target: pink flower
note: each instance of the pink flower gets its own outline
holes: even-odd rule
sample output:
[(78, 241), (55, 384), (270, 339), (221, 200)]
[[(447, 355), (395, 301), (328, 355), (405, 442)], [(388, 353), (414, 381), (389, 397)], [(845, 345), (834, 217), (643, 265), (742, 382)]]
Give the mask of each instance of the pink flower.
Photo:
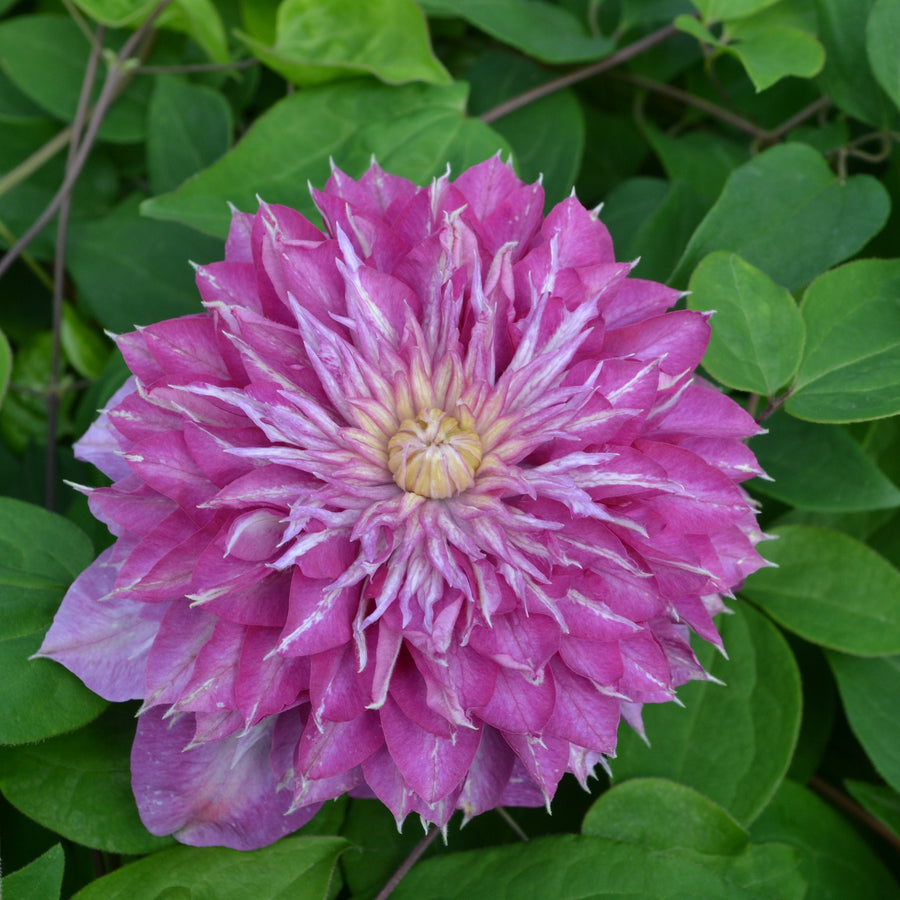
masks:
[(679, 684), (706, 676), (688, 645), (689, 630), (718, 645), (713, 619), (734, 586), (762, 564), (754, 506), (737, 483), (761, 472), (742, 440), (758, 430), (747, 412), (693, 375), (708, 341), (707, 316), (686, 310), (666, 312), (680, 294), (662, 285), (630, 278), (631, 263), (616, 263), (606, 228), (572, 197), (543, 217), (543, 192), (495, 158), (423, 189), (374, 166), (357, 182), (336, 169), (322, 193), (313, 191), (326, 234), (291, 209), (263, 204), (255, 216), (235, 211), (223, 261), (198, 268), (197, 282), (207, 311), (140, 329), (117, 340), (133, 374), (77, 448), (116, 482), (88, 492), (93, 513), (110, 526), (117, 542), (74, 582), (44, 642), (41, 654), (59, 660), (108, 700), (143, 699), (132, 756), (133, 788), (148, 830), (190, 843), (257, 848), (304, 824), (323, 801), (344, 794), (378, 797), (400, 821), (410, 812), (443, 826), (457, 808), (468, 818), (497, 806), (548, 803), (565, 771), (584, 781), (614, 751), (620, 717), (639, 730), (641, 705), (672, 700)]

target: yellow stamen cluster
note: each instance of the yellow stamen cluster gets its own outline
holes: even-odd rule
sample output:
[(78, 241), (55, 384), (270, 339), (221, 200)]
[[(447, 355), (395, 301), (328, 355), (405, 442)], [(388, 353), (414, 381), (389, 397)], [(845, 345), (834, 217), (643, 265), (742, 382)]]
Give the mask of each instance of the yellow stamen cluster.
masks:
[(431, 407), (422, 410), (414, 419), (404, 419), (388, 444), (388, 465), (396, 483), (404, 490), (434, 499), (445, 499), (466, 490), (474, 484), (474, 477), (482, 459), (482, 445), (471, 416), (465, 409), (458, 412), (459, 418), (452, 416), (437, 408)]

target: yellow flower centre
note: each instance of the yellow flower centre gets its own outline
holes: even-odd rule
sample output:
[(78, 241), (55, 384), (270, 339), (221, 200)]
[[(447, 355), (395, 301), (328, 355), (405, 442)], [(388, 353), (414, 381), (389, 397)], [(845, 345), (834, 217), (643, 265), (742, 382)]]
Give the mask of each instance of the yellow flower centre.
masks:
[(440, 409), (431, 407), (423, 410), (414, 418), (402, 420), (398, 430), (388, 442), (388, 465), (397, 485), (406, 491), (430, 498), (445, 499), (466, 490), (474, 484), (474, 477), (482, 459), (482, 445), (471, 416), (466, 410), (461, 410), (459, 418), (449, 415)]

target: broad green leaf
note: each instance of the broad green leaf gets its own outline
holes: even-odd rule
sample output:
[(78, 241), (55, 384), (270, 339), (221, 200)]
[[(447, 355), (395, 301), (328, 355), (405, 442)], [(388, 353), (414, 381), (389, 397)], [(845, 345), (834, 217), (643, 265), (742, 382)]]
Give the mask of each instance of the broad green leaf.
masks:
[(876, 80), (867, 61), (867, 25), (876, 0), (816, 0), (819, 38), (825, 47), (826, 61), (821, 77), (824, 91), (839, 108), (850, 115), (878, 128), (885, 128), (896, 116), (896, 110)]
[(224, 249), (219, 241), (172, 223), (163, 224), (140, 217), (137, 210), (139, 199), (134, 196), (102, 220), (71, 226), (69, 243), (69, 267), (84, 303), (103, 326), (116, 333), (129, 331), (137, 324), (147, 324), (166, 318), (202, 311), (189, 262), (203, 263), (224, 257)]
[(620, 730), (616, 759), (611, 762), (615, 782), (642, 776), (663, 777), (692, 787), (722, 806), (742, 824), (751, 822), (767, 804), (788, 767), (799, 730), (801, 698), (798, 668), (784, 638), (766, 618), (746, 604), (737, 603), (734, 615), (721, 617), (718, 624), (729, 659), (725, 659), (709, 644), (696, 647), (697, 657), (711, 675), (725, 682), (725, 686), (711, 682), (692, 683), (678, 689), (684, 708), (674, 704), (646, 705), (643, 711), (644, 725), (650, 747), (624, 725)]
[(731, 250), (792, 292), (796, 290), (857, 251), (884, 226), (889, 210), (889, 197), (880, 183), (870, 176), (852, 176), (841, 182), (836, 178), (821, 155), (807, 145), (793, 143), (776, 146), (754, 158), (733, 172), (719, 199), (697, 228), (670, 280), (676, 284), (685, 284), (699, 260), (716, 249)]
[(798, 307), (790, 293), (772, 281), (768, 276), (733, 253), (718, 251), (706, 257), (695, 269), (690, 281), (689, 308), (702, 311), (713, 310), (711, 339), (703, 360), (703, 367), (725, 386), (770, 397), (793, 377), (800, 362), (804, 340), (804, 324)]
[(844, 784), (849, 793), (871, 814), (876, 818), (900, 839), (900, 793), (893, 789), (888, 787), (847, 779)]
[(93, 19), (108, 26), (119, 27), (135, 25), (143, 21), (158, 4), (158, 0), (74, 0), (76, 6)]
[(670, 181), (683, 181), (690, 185), (709, 206), (717, 199), (731, 172), (745, 161), (748, 155), (746, 147), (721, 135), (705, 131), (693, 131), (675, 137), (655, 127), (648, 122), (643, 128)]
[(786, 628), (819, 645), (849, 653), (870, 656), (900, 652), (900, 572), (863, 543), (836, 531), (800, 525), (789, 525), (772, 530), (778, 540), (766, 545), (765, 556), (779, 567), (762, 569), (747, 578), (743, 592)]
[(412, 0), (370, 0), (362, 4), (352, 0), (286, 0), (278, 7), (275, 44), (271, 48), (247, 35), (239, 35), (261, 61), (297, 85), (311, 85), (364, 73), (371, 74), (390, 85), (422, 80), (434, 84), (450, 84), (452, 78), (432, 52), (426, 23), (421, 10)]
[(900, 260), (858, 260), (822, 275), (806, 291), (801, 308), (806, 327), (807, 339), (793, 394), (787, 401), (786, 408), (790, 413), (804, 419), (823, 422), (849, 422), (890, 416), (900, 412)]
[(897, 699), (900, 694), (900, 655), (866, 658), (829, 651), (828, 658), (836, 678), (849, 724), (877, 771), (895, 791), (900, 791), (900, 718), (897, 714)]
[[(507, 140), (512, 148), (517, 171), (525, 181), (533, 182), (541, 178), (549, 206), (567, 198), (581, 167), (585, 141), (585, 117), (581, 106), (573, 90), (559, 90), (496, 120), (491, 126)], [(476, 117), (513, 96), (548, 80), (548, 74), (534, 62), (504, 51), (494, 51), (484, 55), (467, 74), (473, 88), (468, 111)]]
[(0, 68), (0, 122), (11, 123), (44, 119), (46, 115), (42, 109), (17, 88), (4, 72)]
[(866, 29), (866, 48), (869, 62), (875, 77), (879, 84), (893, 101), (896, 106), (900, 106), (900, 65), (898, 65), (898, 46), (900, 46), (900, 5), (894, 0), (876, 0), (870, 11)]
[(641, 259), (634, 273), (637, 278), (664, 281), (679, 257), (690, 236), (703, 216), (704, 204), (691, 187), (683, 181), (668, 183), (659, 179), (639, 177), (627, 180), (609, 193), (601, 212), (601, 219), (608, 227), (615, 243), (617, 258), (628, 260)]
[(416, 84), (389, 87), (368, 81), (354, 81), (307, 89), (282, 100), (259, 118), (240, 142), (222, 159), (172, 193), (145, 201), (141, 211), (156, 218), (172, 219), (224, 237), (229, 221), (226, 200), (247, 211), (257, 208), (257, 194), (269, 202), (292, 205), (312, 219), (319, 217), (308, 193), (307, 180), (320, 187), (330, 175), (329, 157), (354, 176), (366, 170), (374, 153), (381, 167), (421, 184), (444, 172), (448, 161), (456, 172), (505, 148), (504, 140), (484, 124), (465, 116), (466, 86), (459, 84), (446, 87)]
[(28, 659), (38, 649), (64, 592), (74, 578), (91, 560), (93, 553), (90, 542), (76, 526), (61, 517), (28, 503), (5, 498), (0, 501), (0, 672), (0, 743), (14, 744), (38, 740), (76, 728), (95, 718), (106, 704), (63, 667), (46, 659)]
[(292, 836), (259, 850), (241, 851), (218, 847), (174, 847), (143, 858), (92, 882), (76, 894), (74, 900), (153, 900), (157, 898), (198, 897), (220, 900), (323, 900), (330, 896), (329, 887), (336, 874), (337, 861), (348, 845), (343, 838)]
[[(62, 121), (71, 121), (74, 117), (81, 85), (90, 50), (89, 44), (73, 19), (67, 16), (33, 15), (14, 17), (0, 24), (0, 59), (5, 72), (16, 86), (33, 101)], [(149, 79), (135, 79), (110, 109), (99, 129), (99, 138), (113, 142), (126, 143), (144, 140), (146, 104), (150, 88)], [(93, 93), (96, 100), (103, 78), (102, 69)]]
[(173, 0), (170, 6), (163, 10), (156, 23), (160, 28), (166, 28), (185, 33), (198, 43), (213, 61), (222, 64), (227, 63), (230, 59), (224, 25), (213, 0)]
[(13, 362), (13, 357), (10, 345), (4, 333), (0, 330), (0, 406), (1, 408), (8, 388)]
[(547, 63), (569, 63), (602, 59), (615, 49), (614, 40), (602, 35), (591, 35), (585, 24), (563, 6), (540, 0), (423, 0), (421, 5), (429, 16), (446, 16), (459, 17), (501, 42), (516, 48), (526, 55)]
[(47, 408), (44, 398), (49, 385), (52, 356), (53, 337), (51, 331), (39, 331), (31, 334), (27, 340), (17, 348), (10, 375), (10, 382), (15, 389), (8, 393), (0, 410), (0, 434), (10, 448), (20, 454), (25, 452), (30, 443), (46, 444), (47, 424)]
[(705, 43), (716, 46), (722, 46), (717, 37), (701, 22), (692, 15), (679, 15), (674, 21), (674, 25), (679, 31), (692, 36), (702, 43)]
[[(212, 0), (174, 0), (156, 20), (155, 27), (166, 28), (186, 33), (196, 41), (215, 62), (224, 63), (229, 59), (225, 30), (218, 12)], [(143, 22), (159, 4), (157, 0), (74, 0), (75, 4), (94, 20), (115, 28), (135, 26)]]
[(212, 164), (228, 150), (231, 138), (232, 122), (230, 106), (221, 93), (201, 85), (195, 85), (174, 76), (161, 76), (156, 79), (148, 110), (147, 166), (152, 190), (156, 193), (161, 193), (175, 188), (190, 176)]
[(760, 464), (772, 480), (758, 479), (751, 484), (756, 491), (802, 509), (825, 512), (849, 512), (892, 508), (900, 505), (900, 491), (843, 427), (809, 423), (780, 412), (764, 422), (770, 432), (752, 438), (750, 444)]
[(800, 29), (784, 27), (765, 28), (755, 27), (748, 22), (740, 21), (729, 25), (728, 34), (733, 41), (727, 48), (741, 61), (758, 93), (764, 91), (785, 77), (792, 76), (811, 78), (820, 72), (826, 59), (822, 45), (815, 37)]
[(777, 2), (777, 0), (691, 0), (701, 14), (703, 20), (708, 22), (735, 19), (751, 15)]
[(731, 855), (739, 853), (748, 843), (749, 835), (723, 808), (690, 787), (660, 778), (637, 778), (625, 781), (606, 792), (592, 805), (585, 818), (582, 830), (583, 834), (634, 844), (655, 850), (682, 848), (713, 855)]
[(64, 302), (62, 310), (61, 345), (67, 361), (82, 376), (88, 378), (97, 378), (103, 371), (109, 358), (111, 350), (109, 344), (95, 328), (90, 325), (72, 304)]
[(750, 829), (753, 840), (778, 842), (797, 847), (800, 860), (800, 871), (808, 883), (807, 900), (824, 900), (828, 898), (852, 898), (856, 900), (895, 900), (900, 897), (900, 888), (872, 849), (847, 820), (816, 795), (798, 784), (785, 780), (770, 804)]
[(93, 547), (82, 531), (66, 519), (34, 505), (15, 500), (0, 498), (0, 640), (28, 635), (48, 627), (64, 593), (76, 576), (93, 560)]
[(735, 857), (709, 857), (685, 850), (655, 851), (647, 848), (591, 836), (561, 835), (508, 846), (444, 855), (418, 864), (391, 894), (392, 900), (491, 898), (497, 900), (600, 900), (604, 898), (653, 898), (657, 900), (685, 900), (692, 897), (707, 900), (772, 900), (801, 900), (805, 885), (795, 872), (796, 860), (794, 850), (779, 844), (751, 846)]
[(0, 885), (0, 891), (6, 900), (58, 900), (61, 891), (65, 860), (61, 844), (55, 844), (39, 857), (19, 870), (3, 876)]
[(148, 833), (140, 821), (131, 789), (130, 751), (135, 729), (133, 711), (130, 707), (117, 706), (84, 728), (34, 744), (0, 748), (0, 788), (7, 799), (22, 812), (45, 827), (75, 842), (105, 851), (126, 854), (150, 853), (172, 843), (172, 839), (156, 837)]
[(693, 5), (690, 0), (621, 0), (620, 5), (621, 9), (618, 27), (622, 33), (636, 26), (646, 26), (656, 24), (668, 24), (681, 15), (689, 15), (693, 10)]

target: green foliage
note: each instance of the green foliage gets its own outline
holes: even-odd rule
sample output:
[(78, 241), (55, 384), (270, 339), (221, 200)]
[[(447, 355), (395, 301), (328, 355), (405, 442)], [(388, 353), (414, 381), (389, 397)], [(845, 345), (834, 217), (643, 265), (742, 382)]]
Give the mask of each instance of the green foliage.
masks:
[(774, 528), (771, 533), (779, 539), (766, 547), (766, 555), (779, 569), (763, 569), (750, 576), (744, 586), (744, 593), (780, 623), (801, 636), (822, 646), (860, 655), (879, 656), (900, 652), (900, 572), (864, 544), (836, 531), (799, 525)]
[[(748, 825), (765, 806), (783, 778), (795, 746), (801, 715), (800, 679), (797, 665), (785, 640), (767, 619), (745, 604), (719, 624), (728, 660), (708, 644), (697, 648), (697, 657), (716, 681), (689, 684), (678, 692), (685, 709), (671, 703), (644, 707), (644, 726), (649, 746), (633, 731), (621, 729), (616, 759), (611, 762), (614, 781), (650, 776), (667, 778), (693, 788), (725, 808), (737, 821)], [(710, 754), (706, 740), (714, 733), (716, 754)]]
[[(749, 443), (768, 475), (746, 485), (761, 502), (762, 554), (775, 565), (751, 575), (718, 623), (727, 657), (698, 640), (695, 654), (714, 679), (679, 687), (677, 704), (644, 707), (646, 739), (622, 724), (610, 787), (602, 774), (589, 793), (564, 780), (549, 817), (539, 808), (487, 813), (460, 830), (456, 818), (397, 887), (395, 898), (509, 897), (804, 898), (898, 896), (897, 877), (879, 861), (879, 843), (900, 834), (900, 364), (900, 65), (900, 5), (894, 0), (346, 0), (174, 0), (161, 10), (155, 0), (74, 0), (81, 23), (59, 2), (0, 0), (0, 244), (11, 248), (54, 199), (76, 156), (68, 154), (81, 89), (93, 42), (101, 51), (86, 118), (92, 146), (71, 194), (66, 227), (54, 216), (0, 281), (0, 592), (0, 815), (7, 898), (315, 898), (372, 900), (421, 838), (413, 816), (401, 832), (378, 801), (345, 798), (326, 805), (301, 833), (252, 852), (180, 846), (149, 834), (138, 818), (128, 776), (134, 709), (108, 706), (57, 663), (33, 657), (65, 591), (109, 538), (62, 479), (99, 485), (100, 475), (73, 459), (70, 446), (127, 375), (106, 334), (202, 310), (189, 263), (221, 260), (231, 204), (250, 211), (262, 200), (292, 206), (318, 222), (307, 185), (322, 186), (334, 165), (358, 177), (375, 157), (385, 170), (424, 184), (451, 166), (453, 173), (500, 151), (528, 181), (543, 176), (548, 208), (575, 190), (611, 231), (618, 260), (640, 260), (633, 275), (691, 291), (680, 305), (714, 313), (702, 374), (745, 406), (765, 430)], [(790, 779), (849, 792), (877, 821), (875, 833)], [(49, 483), (58, 513), (10, 497), (41, 501)], [(63, 275), (53, 273), (56, 249), (65, 249)], [(131, 55), (115, 56), (134, 37)]]
[(153, 900), (160, 897), (207, 897), (219, 900), (244, 900), (249, 896), (261, 900), (325, 900), (329, 897), (338, 858), (346, 850), (347, 842), (337, 837), (311, 837), (297, 836), (287, 838), (267, 848), (246, 852), (217, 847), (195, 848), (181, 846), (161, 851), (130, 864), (94, 882), (76, 894), (77, 900)]
[(63, 848), (57, 844), (22, 869), (3, 876), (0, 885), (6, 900), (34, 900), (38, 898), (45, 900), (58, 900), (62, 884), (64, 864)]

